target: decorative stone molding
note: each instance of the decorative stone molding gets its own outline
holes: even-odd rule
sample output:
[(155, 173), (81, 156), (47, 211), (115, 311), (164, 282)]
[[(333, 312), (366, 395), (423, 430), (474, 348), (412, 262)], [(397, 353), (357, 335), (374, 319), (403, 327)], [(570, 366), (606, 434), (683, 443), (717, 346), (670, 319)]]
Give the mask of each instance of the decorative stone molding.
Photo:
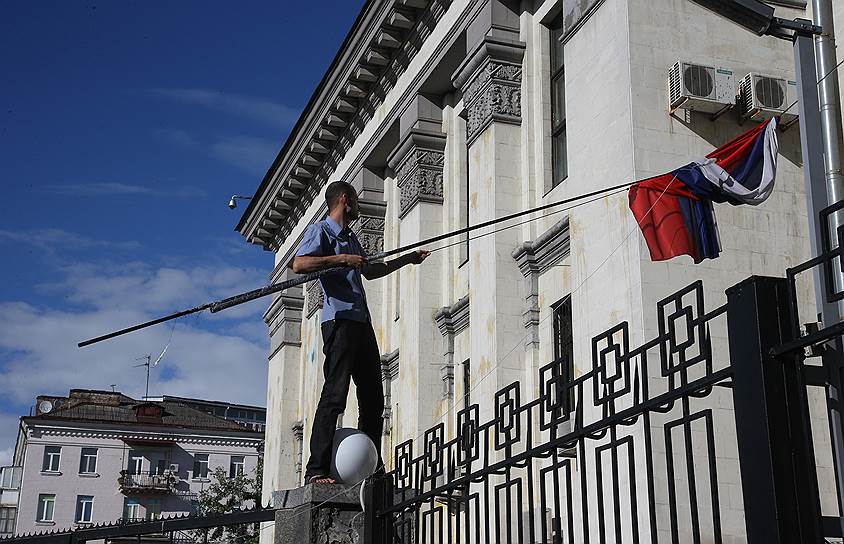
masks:
[(319, 280), (315, 280), (307, 283), (306, 294), (306, 317), (309, 318), (318, 310), (323, 308), (324, 300), (324, 294)]
[(78, 438), (84, 442), (97, 439), (133, 440), (138, 441), (167, 443), (175, 441), (179, 443), (222, 446), (253, 447), (257, 448), (263, 442), (263, 438), (235, 437), (230, 436), (192, 435), (181, 433), (161, 433), (127, 432), (116, 430), (100, 430), (76, 428), (50, 427), (28, 424), (29, 429), (34, 435), (45, 436), (60, 436)]
[(438, 204), (443, 204), (443, 184), (444, 152), (446, 139), (443, 133), (431, 133), (418, 129), (411, 129), (390, 159), (390, 165), (396, 173), (396, 180), (400, 195), (399, 217), (403, 219), (420, 201)]
[(351, 228), (360, 242), (364, 250), (368, 255), (372, 255), (382, 252), (384, 248), (384, 235), (386, 204), (382, 202), (375, 203), (369, 202), (360, 202), (361, 215), (359, 219)]
[(383, 435), (389, 435), (391, 427), (391, 383), (398, 377), (399, 355), (399, 350), (397, 349), (389, 353), (381, 356), (381, 371), (384, 394), (385, 404), (383, 415)]
[[(265, 322), (268, 326), (271, 343), (271, 354), (273, 354), (284, 346), (300, 347), (301, 343), (301, 337), (300, 332), (301, 328), (302, 312), (304, 304), (304, 295), (301, 287), (297, 286), (282, 292), (274, 299), (263, 317)], [(274, 281), (283, 281), (282, 278)], [(288, 279), (286, 274), (283, 279)]]
[(297, 481), (301, 481), (303, 464), (303, 454), (304, 420), (299, 420), (293, 423), (291, 428), (294, 438), (295, 464), (297, 477)]
[(467, 295), (449, 307), (443, 307), (435, 314), (434, 318), (443, 337), (443, 351), (444, 361), (441, 371), (443, 383), (443, 399), (450, 399), (454, 397), (454, 336), (469, 327), (469, 295)]
[(458, 69), (453, 78), (455, 85), (462, 89), (464, 105), (467, 113), (467, 146), (471, 144), (492, 122), (500, 122), (517, 125), (521, 124), (521, 100), (522, 60), (525, 48), (523, 43), (500, 40), (487, 36), (479, 44), (475, 50)]
[(561, 261), (570, 254), (570, 242), (569, 223), (567, 218), (559, 221), (533, 241), (527, 241), (513, 250), (512, 255), (525, 279), (526, 309), (523, 314), (523, 322), (526, 330), (530, 333), (525, 344), (525, 349), (539, 349), (539, 343), (539, 276)]

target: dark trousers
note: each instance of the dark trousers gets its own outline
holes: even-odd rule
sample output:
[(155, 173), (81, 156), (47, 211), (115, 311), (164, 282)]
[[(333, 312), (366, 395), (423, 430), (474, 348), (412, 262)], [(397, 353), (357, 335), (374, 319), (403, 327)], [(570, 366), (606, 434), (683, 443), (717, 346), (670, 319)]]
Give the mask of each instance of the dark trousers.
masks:
[(379, 467), (383, 464), (380, 455), (384, 405), (384, 398), (380, 366), (380, 354), (374, 332), (370, 323), (338, 319), (322, 323), (325, 359), (324, 370), (325, 381), (314, 417), (310, 442), (310, 457), (306, 469), (306, 480), (315, 475), (328, 475), (330, 468), (333, 440), (338, 417), (345, 409), (351, 379), (355, 383), (359, 409), (358, 429), (365, 433), (375, 444), (379, 457)]

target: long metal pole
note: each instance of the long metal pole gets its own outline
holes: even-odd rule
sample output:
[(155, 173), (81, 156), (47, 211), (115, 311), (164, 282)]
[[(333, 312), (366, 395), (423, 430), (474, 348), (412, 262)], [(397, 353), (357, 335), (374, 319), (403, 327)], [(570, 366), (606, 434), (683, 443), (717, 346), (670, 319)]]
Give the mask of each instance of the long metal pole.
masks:
[[(797, 80), (803, 169), (809, 220), (809, 232), (813, 257), (824, 253), (820, 232), (826, 225), (821, 225), (819, 212), (829, 205), (828, 192), (824, 180), (824, 160), (819, 101), (814, 44), (813, 37), (806, 35), (796, 35), (794, 42), (795, 64)], [(813, 269), (817, 307), (825, 327), (839, 322), (838, 305), (827, 303), (825, 295), (825, 267), (819, 266)]]
[[(837, 74), (833, 73), (837, 65), (832, 0), (812, 0), (813, 22), (822, 28), (822, 32), (815, 37), (815, 45), (817, 74), (820, 78), (818, 90), (821, 131), (823, 145), (824, 173), (829, 205), (844, 199), (844, 176), (842, 172), (842, 141), (843, 143), (839, 83)], [(833, 279), (836, 290), (844, 289), (844, 272), (840, 266), (840, 262), (837, 258), (833, 263)], [(830, 217), (830, 239), (835, 243), (839, 226), (844, 223), (844, 214), (837, 213)], [(844, 301), (839, 306), (839, 314), (844, 314)]]
[[(820, 233), (827, 226), (820, 223), (819, 212), (830, 203), (824, 174), (824, 162), (818, 88), (818, 76), (816, 71), (814, 41), (812, 37), (798, 34), (795, 38), (794, 47), (800, 116), (800, 130), (810, 238), (814, 257), (824, 253)], [(840, 364), (840, 353), (824, 353), (824, 363), (827, 375), (826, 393), (830, 435), (833, 451), (839, 510), (844, 506), (844, 487), (840, 484), (844, 467), (844, 434), (842, 430), (842, 383), (836, 367)], [(825, 328), (840, 321), (838, 305), (828, 303), (825, 295), (826, 287), (826, 267), (818, 266), (813, 269), (817, 308)]]

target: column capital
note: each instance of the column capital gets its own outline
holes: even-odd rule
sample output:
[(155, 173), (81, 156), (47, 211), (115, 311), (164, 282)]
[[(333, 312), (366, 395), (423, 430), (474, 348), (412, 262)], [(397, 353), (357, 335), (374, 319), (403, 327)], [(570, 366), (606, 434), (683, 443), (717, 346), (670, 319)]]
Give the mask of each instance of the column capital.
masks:
[(521, 125), (521, 99), (522, 61), (525, 50), (525, 43), (497, 39), (486, 35), (452, 76), (453, 84), (462, 91), (464, 104), (467, 112), (467, 144), (469, 145), (494, 121), (517, 125)]
[(443, 133), (433, 133), (417, 129), (411, 129), (389, 159), (389, 166), (396, 174), (396, 179), (400, 194), (399, 218), (402, 218), (420, 202), (442, 204), (444, 195), (443, 178), (446, 138)]
[(360, 211), (360, 217), (352, 228), (367, 254), (372, 255), (382, 252), (384, 248), (384, 231), (385, 223), (386, 203), (380, 201), (376, 202), (359, 201)]

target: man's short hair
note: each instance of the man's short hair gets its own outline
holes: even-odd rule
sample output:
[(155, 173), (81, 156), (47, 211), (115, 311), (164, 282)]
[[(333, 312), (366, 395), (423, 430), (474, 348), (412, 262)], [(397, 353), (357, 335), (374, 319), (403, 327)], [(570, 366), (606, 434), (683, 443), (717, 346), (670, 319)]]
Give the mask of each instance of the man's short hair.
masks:
[(344, 181), (334, 181), (328, 185), (325, 195), (325, 198), (329, 211), (335, 206), (338, 199), (345, 194), (349, 199), (356, 195), (356, 191), (352, 185)]

